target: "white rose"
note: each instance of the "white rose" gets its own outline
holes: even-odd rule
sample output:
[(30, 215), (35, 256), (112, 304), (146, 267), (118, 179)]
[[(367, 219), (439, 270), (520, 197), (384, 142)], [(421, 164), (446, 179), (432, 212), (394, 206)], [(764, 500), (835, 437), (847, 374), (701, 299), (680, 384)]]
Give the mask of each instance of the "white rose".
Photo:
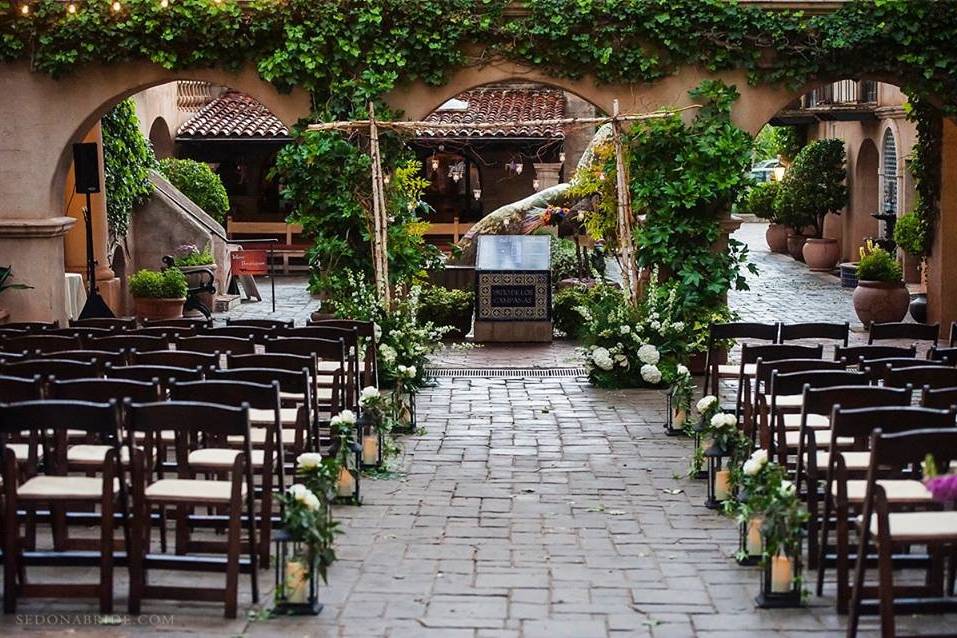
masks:
[(303, 497), (299, 499), (306, 507), (308, 509), (312, 511), (318, 511), (321, 504), (317, 496), (311, 491), (307, 491)]
[(369, 401), (367, 400), (378, 398), (380, 394), (378, 389), (373, 386), (368, 386), (363, 388), (360, 394), (360, 399)]
[(707, 411), (713, 407), (717, 403), (718, 399), (713, 395), (707, 395), (698, 401), (696, 405), (697, 410), (699, 413), (703, 413)]
[(322, 463), (322, 456), (318, 453), (303, 453), (298, 456), (296, 462), (299, 467), (305, 469), (309, 469), (317, 467)]
[(779, 489), (779, 494), (783, 497), (789, 497), (795, 494), (795, 485), (791, 481), (787, 480), (782, 480)]
[(765, 449), (756, 449), (752, 454), (750, 458), (762, 466), (768, 462), (768, 451)]
[(382, 344), (379, 349), (379, 352), (384, 362), (389, 363), (389, 364), (394, 363), (397, 357), (397, 353), (394, 348), (386, 344)]
[(412, 365), (414, 366), (409, 366), (407, 369), (407, 373), (409, 377), (410, 378), (414, 378), (417, 374), (417, 370), (416, 366)]
[(308, 492), (308, 488), (303, 484), (298, 483), (289, 487), (287, 491), (290, 495), (297, 499), (299, 498), (301, 493)]
[(339, 423), (342, 423), (352, 425), (356, 424), (356, 416), (354, 412), (347, 409), (343, 409), (337, 416)]
[(690, 376), (690, 370), (686, 366), (682, 364), (677, 364), (676, 371), (679, 376)]
[(750, 476), (754, 476), (760, 471), (761, 467), (754, 459), (748, 459), (743, 465), (743, 471), (745, 475)]
[(654, 385), (660, 383), (662, 376), (660, 370), (654, 365), (650, 364), (646, 364), (641, 367), (640, 372), (642, 379), (647, 382)]
[(737, 421), (736, 417), (734, 415), (725, 413), (719, 413), (712, 416), (710, 423), (713, 428), (718, 429), (722, 429), (736, 425)]
[(658, 350), (654, 345), (647, 344), (640, 347), (637, 354), (642, 363), (654, 366), (660, 361), (660, 354)]

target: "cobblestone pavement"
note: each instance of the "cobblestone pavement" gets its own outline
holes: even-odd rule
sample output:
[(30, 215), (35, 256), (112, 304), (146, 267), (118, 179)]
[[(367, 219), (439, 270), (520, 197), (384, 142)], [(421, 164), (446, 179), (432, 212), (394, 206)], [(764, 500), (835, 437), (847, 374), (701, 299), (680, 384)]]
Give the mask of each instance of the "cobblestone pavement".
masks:
[[(611, 636), (728, 638), (843, 635), (843, 619), (834, 612), (831, 586), (823, 599), (811, 596), (807, 609), (766, 611), (754, 609), (759, 569), (736, 566), (737, 528), (731, 520), (703, 507), (705, 483), (685, 478), (691, 447), (689, 440), (664, 435), (664, 398), (658, 391), (594, 389), (582, 378), (444, 378), (418, 396), (419, 433), (404, 438), (391, 475), (363, 482), (364, 506), (335, 508), (344, 530), (337, 543), (338, 558), (319, 594), (326, 606), (319, 617), (262, 619), (257, 615), (223, 622), (218, 605), (147, 602), (143, 608), (161, 622), (151, 629), (169, 635), (253, 635), (478, 638), (586, 638)], [(849, 312), (849, 295), (833, 284), (755, 246), (755, 258), (765, 273), (750, 292), (733, 294), (732, 301), (744, 316), (765, 320), (834, 319), (832, 312)], [(463, 354), (457, 363), (526, 366), (563, 362), (569, 343), (537, 348), (479, 348)], [(278, 286), (282, 309), (298, 319), (311, 308), (291, 281)], [(95, 609), (93, 602), (22, 603), (24, 615)], [(953, 626), (955, 616), (900, 620), (900, 632)], [(73, 635), (128, 635), (129, 627), (73, 627)], [(0, 632), (45, 628), (5, 615)], [(271, 598), (271, 572), (262, 572), (263, 603)], [(117, 609), (125, 606), (125, 578), (119, 569)], [(876, 619), (868, 618), (860, 635), (875, 636)], [(242, 307), (245, 317), (262, 311), (267, 303)], [(194, 580), (219, 585), (222, 579), (202, 574)], [(242, 578), (241, 603), (248, 604), (248, 581)], [(456, 365), (451, 353), (438, 357), (447, 367)], [(761, 230), (745, 226), (745, 236), (759, 236)]]

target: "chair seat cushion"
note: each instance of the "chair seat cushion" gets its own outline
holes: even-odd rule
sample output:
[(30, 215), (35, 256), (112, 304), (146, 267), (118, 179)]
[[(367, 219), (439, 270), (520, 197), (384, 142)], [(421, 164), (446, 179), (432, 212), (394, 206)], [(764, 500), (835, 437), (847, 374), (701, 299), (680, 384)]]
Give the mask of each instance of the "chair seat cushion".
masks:
[[(39, 500), (43, 501), (58, 500), (88, 500), (97, 501), (101, 499), (103, 492), (103, 479), (98, 477), (58, 476), (37, 476), (28, 480), (17, 489), (17, 498), (23, 500)], [(113, 479), (113, 493), (117, 492), (119, 488), (118, 480)]]
[(803, 404), (803, 395), (800, 394), (796, 395), (776, 395), (774, 398), (774, 403), (777, 408), (800, 408)]
[[(67, 462), (74, 464), (102, 465), (106, 455), (109, 450), (113, 449), (112, 446), (106, 445), (79, 444), (70, 447), (67, 451)], [(124, 445), (121, 449), (121, 458), (124, 463), (129, 461), (129, 447)]]
[[(848, 470), (855, 471), (859, 471), (868, 470), (870, 463), (870, 452), (865, 452), (848, 451), (846, 452), (841, 452), (845, 464)], [(816, 458), (817, 467), (823, 472), (827, 470), (829, 458), (829, 452), (818, 451)]]
[[(932, 495), (920, 481), (914, 480), (890, 479), (877, 481), (884, 489), (889, 502), (900, 504), (917, 503), (926, 503), (932, 501)], [(850, 480), (846, 482), (848, 501), (860, 503), (864, 501), (867, 482), (863, 480)], [(838, 485), (835, 481), (832, 485), (832, 496), (838, 496)]]
[[(891, 539), (897, 542), (914, 542), (919, 543), (936, 541), (941, 542), (957, 542), (957, 512), (952, 511), (944, 512), (912, 512), (890, 513), (888, 516)], [(871, 532), (876, 537), (878, 529), (877, 517), (873, 515), (870, 526)]]
[[(825, 415), (813, 414), (807, 414), (807, 426), (814, 429), (828, 428), (830, 424), (829, 418)], [(788, 413), (781, 416), (786, 429), (792, 429), (796, 430), (800, 428), (802, 416), (800, 413)]]
[[(204, 467), (231, 468), (240, 450), (224, 448), (208, 448), (191, 451), (188, 456), (188, 462), (191, 466)], [(265, 460), (265, 450), (252, 450), (252, 461), (253, 467), (262, 467)]]
[[(832, 433), (830, 430), (823, 429), (814, 431), (815, 443), (819, 448), (827, 448), (831, 446), (832, 442)], [(785, 433), (786, 443), (788, 448), (795, 449), (799, 446), (800, 431), (788, 431)], [(854, 439), (850, 437), (839, 437), (837, 442), (839, 446), (850, 446), (854, 444)]]
[[(275, 421), (275, 411), (268, 409), (256, 409), (252, 408), (249, 410), (250, 422), (253, 425), (273, 425)], [(297, 422), (298, 408), (280, 408), (280, 415), (281, 424), (286, 425), (295, 425)]]
[[(723, 364), (718, 366), (718, 378), (738, 378), (741, 371), (741, 367), (740, 364)], [(744, 371), (745, 376), (753, 376), (756, 372), (756, 364), (745, 364)]]
[[(7, 443), (6, 448), (12, 450), (18, 462), (23, 462), (29, 459), (29, 449), (30, 445), (26, 443)], [(38, 446), (36, 447), (37, 459), (42, 458), (43, 454), (42, 447)]]
[[(178, 503), (227, 503), (231, 500), (232, 488), (232, 481), (226, 481), (184, 479), (163, 479), (148, 485), (144, 493), (148, 500)], [(245, 482), (242, 490), (245, 494)]]
[[(250, 428), (250, 438), (252, 446), (260, 446), (264, 445), (269, 434), (269, 430), (265, 428)], [(243, 436), (239, 435), (232, 435), (227, 437), (227, 442), (231, 445), (243, 445)]]

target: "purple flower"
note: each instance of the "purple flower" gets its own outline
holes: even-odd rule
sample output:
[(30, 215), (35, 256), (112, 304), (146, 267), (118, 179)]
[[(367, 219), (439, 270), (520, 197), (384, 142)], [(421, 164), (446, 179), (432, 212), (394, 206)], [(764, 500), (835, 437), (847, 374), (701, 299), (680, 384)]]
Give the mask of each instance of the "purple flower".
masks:
[(925, 485), (931, 493), (934, 500), (940, 502), (953, 502), (957, 501), (957, 475), (953, 474), (947, 474), (925, 480)]
[(197, 245), (193, 244), (184, 244), (177, 247), (176, 251), (179, 256), (184, 257), (194, 254), (196, 254), (200, 252)]

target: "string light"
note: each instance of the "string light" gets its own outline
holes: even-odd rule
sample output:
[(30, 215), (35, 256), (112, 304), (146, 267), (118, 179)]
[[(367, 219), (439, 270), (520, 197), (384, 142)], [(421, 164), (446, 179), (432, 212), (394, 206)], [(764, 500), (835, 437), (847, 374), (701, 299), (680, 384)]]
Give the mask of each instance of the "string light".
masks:
[(119, 0), (115, 0), (112, 4), (112, 10), (116, 13), (120, 12), (122, 8), (122, 6)]
[(566, 159), (566, 155), (564, 151), (561, 151), (559, 154), (559, 159), (560, 163), (564, 163)]
[(29, 15), (30, 11), (30, 8), (28, 4), (23, 4), (20, 9), (21, 14), (25, 16)]
[(540, 187), (540, 183), (538, 179), (536, 177), (532, 182), (532, 186), (535, 191), (538, 191)]
[(67, 12), (70, 14), (75, 14), (77, 10), (76, 4), (72, 2), (67, 5)]

